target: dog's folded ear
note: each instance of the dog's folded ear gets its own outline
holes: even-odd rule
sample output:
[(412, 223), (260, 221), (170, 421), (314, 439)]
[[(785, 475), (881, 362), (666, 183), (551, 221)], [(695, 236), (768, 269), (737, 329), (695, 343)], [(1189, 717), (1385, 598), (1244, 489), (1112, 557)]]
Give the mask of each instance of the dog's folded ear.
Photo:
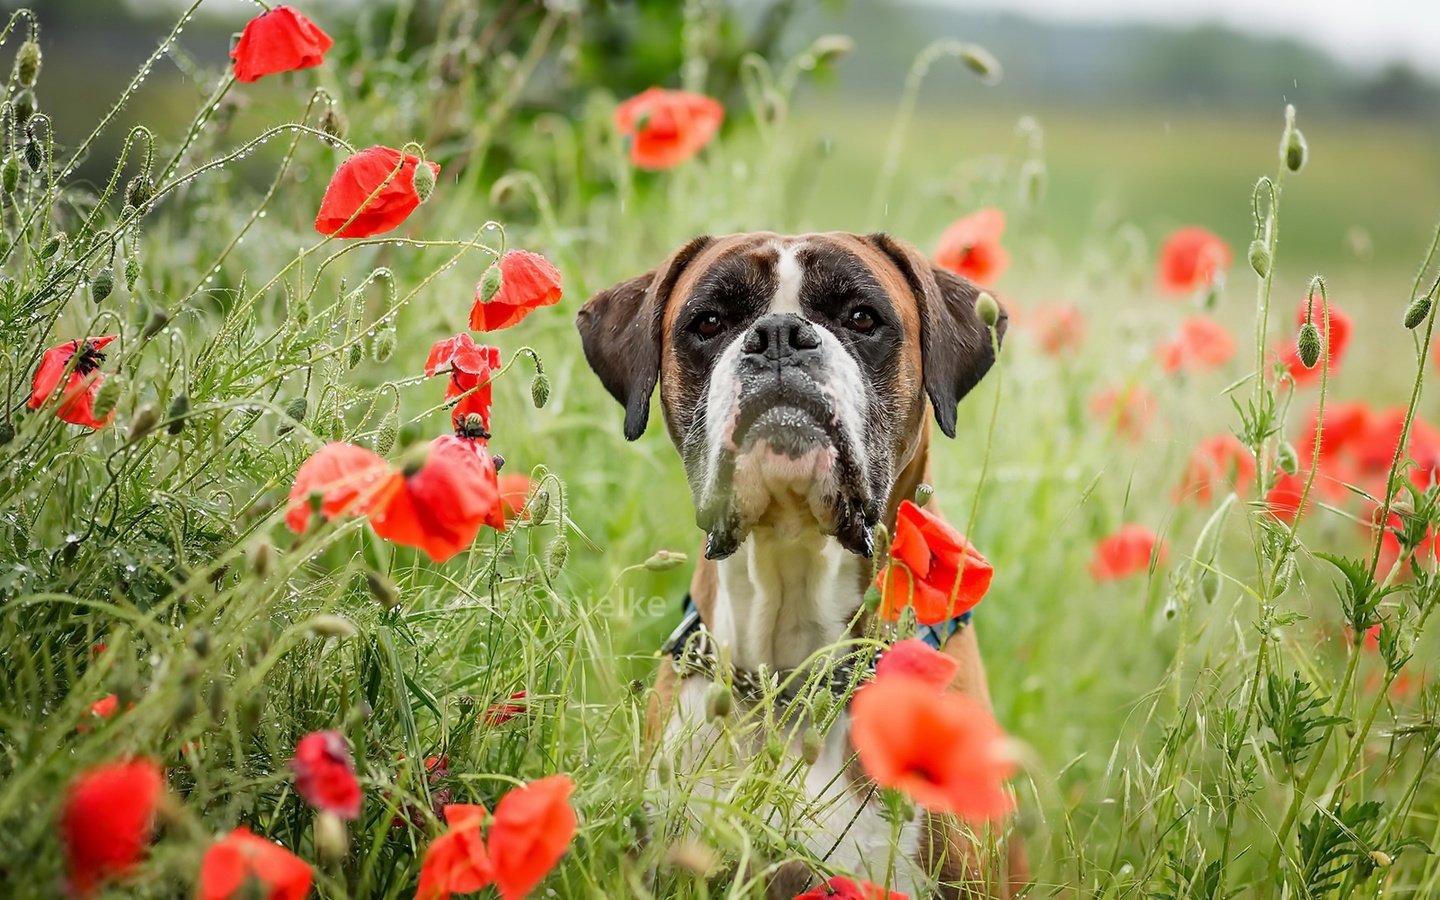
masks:
[(644, 433), (649, 417), (650, 399), (659, 376), (662, 320), (668, 298), (684, 269), (713, 240), (708, 236), (701, 236), (691, 240), (655, 269), (594, 294), (578, 312), (577, 325), (587, 360), (606, 388), (625, 408), (624, 434), (628, 440), (634, 440)]
[(956, 432), (956, 414), (958, 403), (983, 377), (995, 362), (995, 347), (1007, 328), (1007, 316), (1002, 306), (996, 325), (997, 342), (992, 343), (988, 330), (977, 314), (975, 301), (981, 291), (974, 283), (935, 264), (914, 247), (882, 233), (869, 235), (868, 240), (892, 260), (907, 280), (917, 302), (920, 314), (924, 385), (931, 401), (937, 423), (946, 436), (953, 438)]

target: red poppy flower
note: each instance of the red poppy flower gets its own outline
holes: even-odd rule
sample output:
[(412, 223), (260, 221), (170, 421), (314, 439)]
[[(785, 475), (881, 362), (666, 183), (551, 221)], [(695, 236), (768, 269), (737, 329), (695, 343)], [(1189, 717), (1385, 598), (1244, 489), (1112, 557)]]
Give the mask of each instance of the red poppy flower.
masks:
[(1203, 505), (1210, 503), (1214, 486), (1232, 487), (1237, 494), (1243, 494), (1255, 476), (1256, 467), (1253, 455), (1238, 438), (1231, 434), (1221, 434), (1202, 440), (1193, 451), (1185, 471), (1177, 500), (1192, 499)]
[[(91, 704), (89, 708), (89, 717), (94, 719), (107, 720), (113, 717), (118, 710), (118, 697), (114, 694), (110, 694)], [(87, 733), (91, 727), (91, 723), (87, 721), (81, 721), (76, 728), (78, 733)]]
[(1083, 342), (1085, 327), (1085, 318), (1073, 303), (1038, 308), (1025, 320), (1036, 335), (1042, 351), (1049, 355), (1056, 356), (1077, 350)]
[(712, 98), (688, 92), (653, 87), (619, 104), (614, 115), (615, 128), (628, 140), (630, 161), (638, 167), (651, 170), (668, 169), (686, 161), (708, 144), (718, 131), (724, 116), (724, 107)]
[(164, 786), (160, 767), (149, 759), (135, 759), (91, 768), (79, 775), (68, 787), (61, 812), (60, 824), (71, 887), (82, 897), (90, 896), (104, 882), (127, 875), (138, 863), (152, 834), (155, 812)]
[[(1313, 322), (1322, 337), (1322, 349), (1329, 358), (1329, 370), (1331, 377), (1337, 373), (1351, 337), (1353, 324), (1349, 316), (1334, 303), (1329, 303), (1329, 322), (1327, 330), (1324, 307), (1317, 295), (1312, 297), (1313, 305)], [(1297, 384), (1304, 385), (1318, 382), (1325, 364), (1323, 358), (1312, 368), (1307, 368), (1300, 359), (1297, 346), (1298, 330), (1305, 323), (1309, 304), (1303, 300), (1297, 309), (1296, 322), (1297, 328), (1296, 335), (1276, 348), (1276, 354)]]
[(883, 887), (867, 881), (857, 882), (842, 876), (835, 876), (820, 886), (797, 896), (793, 900), (909, 900), (908, 895), (887, 890)]
[[(1397, 532), (1407, 524), (1400, 514), (1392, 511), (1386, 521), (1386, 527), (1380, 531), (1381, 549), (1378, 565), (1378, 571), (1383, 577), (1399, 558), (1401, 550), (1400, 538)], [(1428, 570), (1434, 561), (1436, 547), (1434, 530), (1427, 528), (1424, 536), (1415, 547), (1412, 562), (1418, 562)], [(1378, 506), (1371, 514), (1371, 521), (1378, 525), (1380, 509)], [(1378, 638), (1378, 631), (1374, 632)]]
[(1108, 387), (1093, 394), (1090, 404), (1091, 412), (1098, 418), (1112, 425), (1115, 432), (1133, 441), (1139, 440), (1156, 414), (1157, 404), (1153, 395), (1141, 385), (1133, 384), (1120, 387)]
[(982, 285), (990, 284), (1001, 275), (1008, 265), (1009, 256), (1000, 243), (1006, 223), (1004, 211), (994, 207), (988, 207), (954, 221), (942, 234), (935, 253), (935, 261), (941, 266)]
[(515, 472), (501, 475), (498, 480), (501, 501), (506, 521), (517, 519), (529, 519), (528, 512), (525, 508), (531, 489), (530, 477), (525, 473)]
[(392, 474), (378, 490), (368, 509), (372, 528), (379, 535), (400, 544), (418, 548), (437, 562), (444, 562), (470, 545), (483, 524), (503, 531), (504, 521), (493, 460), (482, 443), (445, 434), (431, 441), (424, 463)]
[(497, 726), (509, 721), (516, 716), (527, 712), (527, 705), (524, 701), (528, 694), (522, 690), (513, 693), (510, 697), (510, 702), (493, 704), (487, 710), (485, 717), (485, 724), (489, 726)]
[(1227, 244), (1215, 234), (1201, 227), (1191, 226), (1181, 228), (1171, 233), (1162, 246), (1159, 267), (1159, 287), (1164, 292), (1174, 294), (1188, 294), (1210, 286), (1217, 274), (1229, 269), (1232, 261), (1232, 254)]
[(247, 24), (230, 56), (234, 63), (235, 78), (242, 82), (253, 82), (267, 75), (316, 67), (322, 63), (324, 55), (333, 45), (332, 39), (308, 18), (289, 5), (281, 5), (265, 11)]
[[(1303, 470), (1293, 474), (1281, 472), (1267, 494), (1265, 500), (1267, 509), (1278, 519), (1288, 523), (1293, 522), (1302, 513), (1301, 502), (1308, 474)], [(1309, 512), (1310, 500), (1307, 500), (1304, 512)]]
[[(345, 238), (364, 238), (392, 230), (403, 222), (420, 204), (421, 200), (414, 186), (414, 176), (421, 159), (412, 154), (405, 154), (402, 165), (400, 150), (374, 145), (355, 154), (340, 164), (328, 185), (315, 221), (316, 231), (324, 235)], [(438, 175), (439, 165), (426, 161), (432, 172)]]
[(344, 819), (353, 820), (359, 817), (362, 794), (346, 739), (338, 731), (329, 730), (310, 733), (301, 739), (289, 764), (296, 775), (297, 790), (310, 805), (319, 810), (332, 813)]
[(1164, 561), (1166, 554), (1165, 546), (1151, 529), (1137, 524), (1127, 524), (1103, 539), (1097, 545), (1089, 567), (1092, 577), (1099, 581), (1117, 580), (1134, 574), (1147, 571), (1153, 558), (1158, 565)]
[(321, 495), (320, 513), (326, 520), (343, 515), (359, 515), (364, 513), (368, 502), (389, 473), (388, 463), (372, 451), (346, 442), (335, 442), (326, 445), (311, 456), (300, 467), (289, 495), (285, 520), (288, 527), (297, 533), (306, 532), (311, 515), (311, 495)]
[[(1378, 494), (1384, 491), (1383, 479), (1392, 463), (1403, 432), (1406, 414), (1406, 407), (1396, 407), (1372, 413), (1367, 421), (1363, 436), (1354, 442), (1352, 449), (1360, 474), (1379, 481), (1372, 493)], [(1417, 415), (1412, 422), (1405, 457), (1415, 464), (1411, 471), (1411, 480), (1424, 490), (1433, 478), (1440, 476), (1440, 432)]]
[(525, 896), (549, 873), (564, 854), (576, 830), (578, 820), (568, 801), (575, 785), (566, 775), (553, 775), (509, 791), (497, 804), (488, 837), (488, 849), (494, 868), (496, 885), (502, 898), (512, 900)]
[(483, 427), (488, 431), (491, 419), (492, 397), (492, 380), (501, 368), (500, 348), (486, 345), (476, 345), (468, 334), (462, 333), (435, 343), (431, 348), (424, 370), (428, 377), (447, 371), (450, 377), (445, 390), (447, 400), (463, 397), (452, 410), (452, 420), (457, 428), (463, 425), (470, 413), (479, 414)]
[(501, 279), (500, 286), (493, 296), (486, 300), (483, 294), (483, 283), (477, 287), (470, 315), (470, 329), (480, 332), (491, 332), (513, 326), (537, 308), (558, 303), (562, 296), (561, 274), (543, 255), (523, 250), (506, 251), (499, 261)]
[(1011, 811), (1011, 802), (1003, 783), (1015, 770), (1006, 752), (1004, 736), (987, 708), (965, 695), (935, 692), (934, 686), (913, 678), (892, 678), (873, 681), (859, 690), (852, 703), (852, 741), (867, 774), (879, 785), (901, 790), (922, 806), (936, 812), (956, 814), (970, 821), (996, 820)]
[(1320, 445), (1319, 454), (1322, 460), (1334, 457), (1355, 447), (1366, 436), (1371, 413), (1368, 406), (1362, 402), (1347, 403), (1330, 401), (1323, 409), (1323, 424), (1320, 420), (1318, 405), (1311, 411), (1306, 429), (1296, 449), (1302, 454), (1313, 453), (1316, 441), (1316, 432), (1320, 431)]
[(229, 900), (259, 896), (272, 900), (303, 900), (310, 892), (314, 873), (307, 863), (279, 844), (254, 834), (241, 826), (210, 846), (202, 859), (198, 893), (200, 900)]
[(97, 370), (105, 358), (104, 348), (115, 339), (115, 334), (67, 342), (45, 351), (34, 375), (28, 406), (33, 409), (40, 409), (54, 397), (63, 379), (65, 384), (56, 412), (57, 417), (66, 422), (99, 429), (109, 423), (115, 414), (111, 410), (103, 419), (95, 417), (94, 402), (105, 376)]
[(899, 641), (885, 650), (876, 666), (875, 679), (900, 677), (916, 679), (942, 690), (950, 684), (959, 668), (959, 662), (951, 656), (935, 650), (921, 640), (912, 638)]
[(967, 612), (979, 603), (989, 588), (993, 575), (993, 567), (960, 533), (942, 519), (905, 500), (899, 507), (891, 550), (891, 562), (877, 574), (876, 586), (882, 593), (880, 616), (894, 622), (906, 605), (913, 605), (920, 624), (935, 624)]
[(494, 881), (494, 868), (481, 833), (481, 826), (487, 814), (483, 806), (464, 804), (452, 804), (444, 807), (444, 817), (449, 827), (447, 832), (434, 840), (426, 850), (422, 863), (416, 900), (447, 900), (453, 894), (465, 894), (481, 890)]
[(1179, 337), (1160, 343), (1156, 350), (1163, 370), (1170, 373), (1186, 370), (1196, 370), (1221, 367), (1233, 357), (1235, 350), (1235, 342), (1223, 325), (1213, 319), (1203, 316), (1192, 316), (1181, 323)]

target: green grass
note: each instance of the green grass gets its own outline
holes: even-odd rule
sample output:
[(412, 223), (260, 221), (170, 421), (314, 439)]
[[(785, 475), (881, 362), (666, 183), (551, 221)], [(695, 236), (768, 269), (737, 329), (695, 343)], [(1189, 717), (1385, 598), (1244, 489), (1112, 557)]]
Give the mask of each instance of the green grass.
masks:
[[(971, 537), (998, 572), (976, 619), (1000, 722), (1026, 747), (1017, 826), (1035, 863), (1035, 895), (1220, 896), (1220, 888), (1260, 896), (1431, 895), (1440, 890), (1437, 819), (1435, 641), (1423, 635), (1405, 674), (1423, 685), (1378, 704), (1381, 659), (1346, 640), (1337, 571), (1314, 554), (1366, 552), (1354, 504), (1302, 518), (1293, 551), (1247, 495), (1223, 519), (1213, 602), (1197, 594), (1192, 547), (1213, 510), (1172, 499), (1194, 441), (1243, 424), (1231, 401), (1252, 398), (1256, 277), (1243, 265), (1254, 180), (1275, 170), (1280, 123), (1109, 121), (1042, 115), (1050, 191), (1037, 209), (1021, 205), (1015, 175), (1027, 152), (1005, 117), (920, 110), (883, 216), (867, 212), (889, 121), (873, 112), (828, 107), (762, 124), (733, 109), (734, 133), (687, 166), (654, 175), (630, 170), (600, 96), (574, 117), (521, 118), (488, 72), (431, 93), (421, 57), (370, 72), (364, 93), (337, 89), (356, 147), (446, 133), (431, 152), (445, 167), (435, 194), (395, 236), (367, 243), (322, 242), (309, 225), (330, 170), (345, 156), (310, 134), (280, 133), (244, 164), (263, 178), (259, 189), (217, 167), (138, 213), (82, 184), (54, 192), (30, 177), (5, 204), (0, 324), (16, 436), (0, 452), (0, 879), (12, 896), (55, 896), (64, 870), (54, 822), (63, 786), (87, 765), (134, 752), (164, 760), (178, 805), (145, 864), (115, 896), (187, 896), (207, 837), (243, 822), (317, 863), (323, 896), (408, 897), (434, 825), (392, 827), (395, 811), (440, 787), (490, 808), (511, 783), (559, 771), (576, 779), (580, 834), (546, 887), (559, 896), (749, 896), (758, 880), (704, 879), (668, 863), (687, 779), (652, 788), (641, 731), (656, 646), (674, 622), (690, 568), (655, 573), (641, 566), (658, 548), (697, 554), (700, 538), (679, 464), (659, 427), (631, 445), (620, 434), (621, 412), (585, 366), (571, 319), (588, 294), (649, 268), (691, 234), (762, 228), (888, 229), (927, 248), (949, 218), (983, 202), (1010, 209), (1012, 268), (998, 288), (1025, 308), (1064, 298), (1086, 309), (1089, 335), (1078, 356), (1052, 359), (1018, 326), (993, 373), (961, 408), (960, 437), (935, 445), (936, 496), (955, 517), (979, 500)], [(419, 378), (428, 345), (463, 328), (475, 283), (501, 243), (505, 243), (544, 251), (565, 274), (565, 301), (492, 338), (516, 364), (496, 382), (493, 447), (551, 494), (549, 519), (482, 536), (473, 551), (437, 566), (351, 522), (295, 539), (279, 521), (295, 467), (329, 438), (377, 444), (398, 401), (400, 448), (448, 429), (440, 384)], [(1270, 335), (1282, 338), (1313, 270), (1330, 276), (1331, 297), (1356, 314), (1357, 339), (1329, 394), (1403, 406), (1417, 374), (1413, 339), (1398, 324), (1440, 200), (1432, 147), (1418, 129), (1360, 133), (1304, 121), (1314, 159), (1284, 183)], [(1121, 226), (1133, 222), (1153, 248), (1168, 227), (1193, 221), (1220, 230), (1240, 256), (1218, 311), (1242, 349), (1225, 370), (1175, 381), (1156, 370), (1150, 348), (1194, 307), (1155, 296), (1152, 251), (1128, 256)], [(115, 425), (92, 434), (21, 409), (39, 350), (82, 334), (122, 333), (105, 367), (124, 384)], [(311, 812), (294, 792), (286, 762), (299, 736), (318, 727), (343, 729), (355, 751), (367, 798), (343, 859), (320, 860)], [(707, 813), (701, 837), (727, 870), (795, 855), (794, 836), (754, 812), (788, 793), (786, 769), (757, 763), (732, 800)], [(1330, 727), (1297, 771), (1266, 747), (1286, 725), (1257, 696), (1299, 674), (1353, 724)], [(1166, 536), (1170, 555), (1152, 576), (1096, 585), (1086, 567), (1096, 539), (1123, 522), (1143, 522)], [(1158, 419), (1136, 444), (1115, 435), (1087, 406), (1097, 387), (1145, 383), (1159, 399)], [(1381, 610), (1411, 640), (1437, 602), (1434, 578), (1397, 579)], [(290, 79), (243, 123), (297, 121), (319, 72)], [(256, 133), (205, 127), (175, 172), (230, 154)], [(113, 249), (117, 274), (134, 258), (139, 280), (97, 306), (84, 283)], [(191, 404), (182, 432), (129, 433), (146, 406), (164, 413), (182, 392)], [(495, 180), (459, 159), (472, 140), (531, 173)], [(76, 733), (90, 703), (111, 691), (135, 705), (106, 724)], [(548, 406), (533, 409), (523, 345), (536, 349), (554, 386)], [(531, 710), (503, 726), (485, 726), (484, 709), (523, 688)], [(1346, 257), (1343, 234), (1354, 224), (1371, 233), (1372, 259)], [(371, 334), (382, 320), (397, 329), (398, 352), (377, 361)], [(317, 636), (308, 623), (322, 613), (346, 617), (354, 635)], [(428, 787), (419, 760), (445, 753), (452, 778)], [(453, 135), (428, 117), (450, 103), (472, 113)], [(1294, 436), (1316, 392), (1298, 393), (1283, 434)], [(42, 260), (41, 249), (59, 229), (71, 236), (64, 254)], [(377, 603), (365, 574), (394, 587), (398, 603)], [(834, 134), (834, 155), (816, 165), (814, 135)], [(1293, 555), (1300, 574), (1281, 592), (1273, 577)], [(143, 323), (160, 309), (171, 324), (146, 338)], [(302, 395), (309, 411), (297, 426), (284, 409)], [(1000, 410), (993, 446), (984, 440), (997, 390)], [(1350, 829), (1323, 829), (1338, 801)], [(1303, 859), (1301, 824), (1324, 850)], [(1373, 799), (1379, 818), (1360, 823), (1356, 805)], [(1395, 858), (1386, 870), (1369, 866), (1372, 850)], [(1256, 442), (1269, 462), (1279, 435)], [(1333, 853), (1335, 879), (1316, 875)]]

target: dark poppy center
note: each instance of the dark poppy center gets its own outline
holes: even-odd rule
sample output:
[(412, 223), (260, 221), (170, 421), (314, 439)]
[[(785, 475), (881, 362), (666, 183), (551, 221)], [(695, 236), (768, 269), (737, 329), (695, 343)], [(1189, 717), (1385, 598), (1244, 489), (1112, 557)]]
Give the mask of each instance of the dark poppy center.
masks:
[(91, 341), (87, 340), (77, 346), (75, 370), (79, 375), (84, 376), (96, 371), (105, 360), (105, 353)]
[(485, 427), (483, 419), (479, 413), (468, 413), (455, 423), (455, 432), (458, 437), (471, 440), (488, 440), (491, 436)]

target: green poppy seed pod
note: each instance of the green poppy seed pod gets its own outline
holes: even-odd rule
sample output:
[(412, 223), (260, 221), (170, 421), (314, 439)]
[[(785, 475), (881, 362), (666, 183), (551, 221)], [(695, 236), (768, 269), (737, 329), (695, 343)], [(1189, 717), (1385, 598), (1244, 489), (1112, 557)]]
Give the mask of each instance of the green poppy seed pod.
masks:
[(1312, 322), (1306, 322), (1300, 329), (1297, 341), (1297, 349), (1300, 360), (1306, 368), (1313, 368), (1318, 362), (1322, 348), (1322, 341), (1320, 333), (1316, 325)]
[(151, 338), (162, 331), (168, 324), (169, 318), (167, 313), (158, 307), (152, 307), (142, 332), (142, 338), (147, 339)]
[(42, 142), (30, 136), (24, 144), (23, 153), (27, 164), (32, 172), (40, 172), (46, 163), (46, 147)]
[(24, 87), (31, 88), (35, 85), (41, 68), (42, 60), (41, 50), (37, 42), (33, 40), (28, 40), (22, 44), (17, 53), (14, 69), (16, 79)]
[(981, 291), (976, 298), (975, 305), (976, 313), (984, 325), (988, 328), (994, 328), (999, 319), (999, 305), (995, 298), (988, 291)]
[(347, 131), (347, 123), (344, 116), (332, 105), (325, 110), (320, 123), (321, 129), (326, 135), (338, 139), (343, 139)]
[(42, 260), (47, 260), (53, 257), (64, 258), (64, 254), (62, 250), (66, 242), (66, 235), (62, 232), (54, 235), (42, 245), (40, 250), (39, 255)]
[(131, 422), (127, 437), (127, 443), (133, 443), (141, 439), (151, 432), (160, 421), (160, 412), (154, 404), (146, 404), (137, 410)]
[(397, 345), (397, 336), (395, 330), (391, 328), (386, 328), (377, 332), (372, 342), (371, 351), (373, 360), (378, 363), (385, 363), (392, 357)]
[(153, 186), (146, 175), (136, 175), (128, 183), (126, 188), (125, 201), (128, 205), (138, 209), (144, 206), (153, 194)]
[(136, 283), (141, 272), (141, 265), (138, 257), (132, 256), (126, 260), (124, 271), (125, 284), (127, 292), (133, 292)]
[(542, 487), (537, 492), (528, 506), (530, 520), (532, 524), (539, 525), (544, 523), (549, 511), (551, 499), (549, 490)]
[(1257, 238), (1249, 246), (1249, 261), (1256, 274), (1262, 278), (1268, 277), (1270, 272), (1272, 259), (1269, 249), (1263, 241)]
[(500, 268), (497, 264), (489, 267), (482, 276), (480, 288), (480, 294), (482, 302), (489, 302), (502, 287), (503, 277)]
[(97, 419), (104, 420), (116, 407), (121, 395), (123, 386), (121, 380), (118, 376), (110, 375), (100, 385), (94, 397), (92, 406), (94, 415)]
[(675, 552), (661, 549), (657, 551), (645, 561), (644, 566), (647, 570), (654, 572), (662, 572), (672, 570), (681, 566), (688, 562), (688, 555), (682, 552)]
[(1282, 441), (1277, 450), (1277, 463), (1280, 469), (1287, 474), (1294, 475), (1299, 469), (1298, 455), (1296, 449), (1290, 441)]
[(314, 617), (306, 623), (306, 627), (313, 636), (323, 639), (335, 638), (340, 639), (348, 638), (358, 634), (358, 629), (351, 621), (341, 616), (330, 614), (322, 614)]
[(420, 202), (424, 203), (433, 192), (436, 182), (434, 170), (426, 163), (422, 161), (416, 168), (413, 178), (413, 187)]
[(1432, 303), (1431, 297), (1427, 295), (1417, 297), (1407, 308), (1404, 317), (1404, 327), (1413, 330), (1425, 321), (1430, 311)]
[(18, 189), (20, 177), (20, 162), (15, 156), (8, 156), (0, 168), (0, 185), (6, 194), (14, 194)]
[(801, 738), (801, 758), (808, 765), (814, 765), (818, 759), (823, 745), (823, 740), (818, 730), (811, 726), (803, 732)]
[(968, 44), (961, 50), (960, 57), (965, 66), (980, 77), (984, 84), (993, 84), (999, 82), (1002, 76), (1002, 69), (997, 59), (984, 48), (973, 44)]
[(399, 598), (397, 589), (386, 577), (372, 570), (367, 570), (365, 576), (367, 589), (375, 600), (383, 609), (388, 610), (396, 608), (399, 604)]
[(5, 446), (12, 442), (16, 433), (14, 425), (8, 421), (4, 421), (0, 423), (0, 446)]
[(542, 372), (537, 372), (531, 383), (531, 395), (533, 404), (537, 408), (542, 408), (547, 404), (550, 397), (551, 387), (548, 377)]
[(388, 456), (395, 444), (399, 431), (399, 414), (397, 408), (392, 408), (384, 417), (381, 422), (376, 435), (375, 448), (376, 452), (382, 456)]
[(1282, 153), (1285, 166), (1289, 171), (1297, 173), (1303, 169), (1308, 157), (1308, 147), (1302, 132), (1297, 128), (1292, 127), (1287, 130)]
[(178, 435), (184, 430), (185, 422), (190, 410), (190, 401), (188, 395), (181, 392), (174, 397), (167, 411), (168, 424), (166, 429), (170, 435)]
[(568, 561), (569, 551), (569, 544), (562, 534), (555, 537), (548, 546), (546, 554), (546, 562), (547, 570), (551, 577), (558, 575), (564, 568)]
[(308, 402), (305, 397), (302, 396), (291, 399), (285, 406), (285, 412), (288, 417), (296, 423), (300, 423), (305, 420), (308, 410)]
[(110, 296), (114, 287), (114, 270), (107, 265), (97, 270), (92, 277), (90, 288), (92, 300), (97, 303), (102, 302)]
[(716, 681), (709, 689), (706, 696), (706, 707), (709, 718), (718, 720), (728, 717), (733, 709), (734, 702), (733, 695), (728, 685)]
[(268, 538), (262, 537), (250, 546), (247, 553), (248, 562), (251, 570), (258, 578), (264, 579), (273, 567), (275, 556), (275, 548)]
[(916, 488), (914, 493), (913, 502), (918, 506), (923, 508), (930, 502), (934, 495), (935, 491), (933, 486), (928, 483), (921, 482)]
[(1213, 568), (1206, 568), (1199, 579), (1200, 593), (1206, 603), (1213, 603), (1218, 597), (1221, 584), (1221, 579), (1218, 572)]

